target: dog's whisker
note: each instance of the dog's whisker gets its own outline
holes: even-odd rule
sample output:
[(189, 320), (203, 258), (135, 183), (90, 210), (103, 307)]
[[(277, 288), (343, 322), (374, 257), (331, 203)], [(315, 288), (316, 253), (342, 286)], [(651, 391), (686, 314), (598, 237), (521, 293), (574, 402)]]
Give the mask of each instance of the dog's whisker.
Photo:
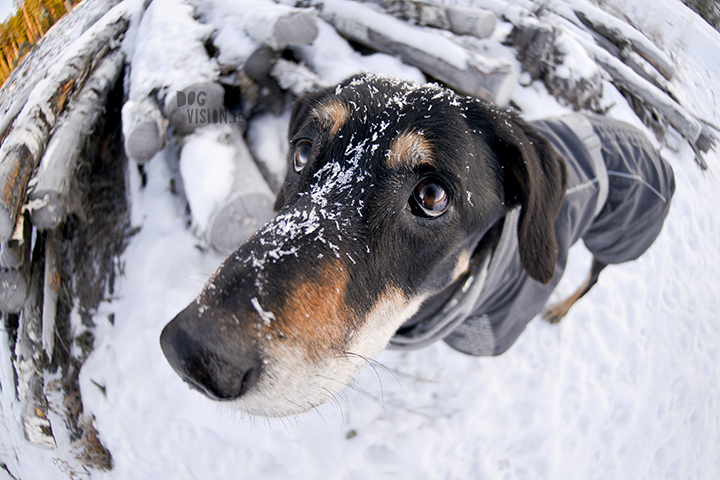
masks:
[(385, 371), (390, 374), (398, 385), (403, 388), (402, 383), (398, 377), (410, 378), (414, 379), (415, 377), (388, 366), (381, 362), (375, 359), (371, 358), (352, 352), (345, 352), (345, 356), (353, 356), (358, 357), (364, 360), (373, 370), (380, 381), (382, 380), (376, 367), (381, 367)]

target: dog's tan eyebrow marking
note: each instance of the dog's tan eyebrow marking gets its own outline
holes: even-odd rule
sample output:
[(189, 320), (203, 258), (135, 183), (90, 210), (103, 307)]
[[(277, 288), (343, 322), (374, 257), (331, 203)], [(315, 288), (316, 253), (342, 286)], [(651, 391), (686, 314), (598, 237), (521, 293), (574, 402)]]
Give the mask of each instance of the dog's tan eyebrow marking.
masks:
[(409, 132), (403, 132), (394, 139), (391, 146), (386, 155), (386, 163), (392, 168), (396, 168), (404, 165), (412, 168), (422, 164), (432, 165), (433, 161), (433, 151), (430, 143), (426, 137), (420, 132), (411, 131)]
[(337, 134), (342, 127), (347, 121), (350, 115), (348, 107), (342, 102), (338, 100), (331, 100), (313, 109), (312, 115), (326, 128), (328, 129), (331, 135)]

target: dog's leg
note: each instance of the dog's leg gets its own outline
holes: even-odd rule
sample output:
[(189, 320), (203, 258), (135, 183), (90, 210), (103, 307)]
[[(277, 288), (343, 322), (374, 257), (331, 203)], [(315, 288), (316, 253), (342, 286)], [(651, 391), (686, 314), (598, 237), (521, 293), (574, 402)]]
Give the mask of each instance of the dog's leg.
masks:
[(572, 305), (590, 290), (597, 281), (600, 273), (607, 265), (598, 261), (594, 257), (593, 260), (589, 276), (580, 288), (568, 298), (562, 302), (546, 309), (543, 313), (544, 318), (551, 323), (558, 323), (568, 312)]

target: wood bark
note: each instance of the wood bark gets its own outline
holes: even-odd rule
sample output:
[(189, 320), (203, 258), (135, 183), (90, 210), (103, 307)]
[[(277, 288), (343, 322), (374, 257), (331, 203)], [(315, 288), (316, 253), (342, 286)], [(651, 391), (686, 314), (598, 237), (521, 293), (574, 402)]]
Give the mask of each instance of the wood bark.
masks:
[(76, 101), (72, 103), (59, 121), (48, 144), (34, 180), (34, 184), (29, 195), (33, 224), (41, 230), (56, 228), (62, 222), (78, 200), (71, 198), (72, 192), (78, 190), (72, 188), (79, 156), (86, 140), (93, 132), (96, 124), (103, 113), (108, 93), (118, 79), (124, 64), (124, 55), (119, 49), (108, 54), (94, 70), (78, 95)]
[(128, 22), (123, 16), (98, 31), (93, 31), (92, 41), (86, 41), (78, 46), (78, 51), (63, 65), (57, 70), (52, 71), (46, 82), (38, 84), (33, 94), (34, 102), (25, 106), (15, 122), (12, 129), (6, 136), (0, 149), (0, 242), (9, 239), (24, 202), (30, 177), (37, 167), (46, 145), (52, 129), (68, 101), (82, 86), (88, 73), (93, 69), (94, 64), (126, 30)]
[(18, 222), (18, 227), (12, 239), (3, 243), (0, 252), (0, 310), (15, 314), (20, 313), (26, 299), (30, 274), (31, 224), (23, 215)]
[(61, 284), (61, 262), (62, 242), (60, 234), (56, 229), (46, 234), (43, 286), (42, 327), (42, 345), (48, 360), (51, 361), (54, 355), (55, 333), (55, 329), (58, 297)]
[(33, 263), (27, 298), (20, 314), (16, 349), (15, 368), (18, 379), (18, 395), (21, 405), (21, 421), (26, 439), (33, 444), (49, 448), (55, 448), (56, 444), (48, 415), (48, 403), (44, 393), (44, 377), (43, 370), (45, 362), (45, 353), (42, 343), (42, 287), (43, 275), (42, 262)]

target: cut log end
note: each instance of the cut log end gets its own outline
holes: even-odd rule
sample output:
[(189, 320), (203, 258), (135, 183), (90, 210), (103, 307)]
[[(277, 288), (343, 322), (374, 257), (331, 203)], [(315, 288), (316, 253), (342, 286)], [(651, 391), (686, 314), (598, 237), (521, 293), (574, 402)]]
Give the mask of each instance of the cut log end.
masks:
[(211, 246), (219, 252), (227, 254), (232, 252), (274, 216), (273, 208), (274, 200), (270, 194), (254, 192), (236, 196), (231, 199), (216, 213), (211, 221), (211, 225), (207, 233), (207, 239)]
[(163, 116), (155, 102), (151, 98), (147, 97), (137, 101), (131, 100), (125, 103), (122, 109), (122, 119), (125, 151), (128, 157), (140, 164), (144, 164), (154, 157), (167, 144), (167, 121)]
[(447, 11), (448, 16), (451, 26), (450, 30), (459, 35), (471, 35), (482, 39), (490, 37), (494, 31), (496, 26), (496, 16), (492, 12), (473, 8), (459, 7), (449, 7)]
[(279, 18), (273, 27), (272, 35), (270, 36), (271, 42), (270, 46), (277, 50), (281, 50), (289, 46), (302, 45), (311, 45), (317, 36), (319, 30), (314, 15), (306, 11), (302, 11), (283, 17)]
[(314, 11), (309, 9), (298, 9), (284, 6), (275, 10), (269, 17), (264, 13), (259, 11), (245, 18), (245, 30), (253, 39), (259, 43), (267, 45), (276, 51), (280, 51), (290, 46), (311, 45), (317, 36), (319, 31)]
[(31, 201), (30, 204), (30, 214), (32, 222), (39, 230), (50, 230), (55, 228), (65, 219), (65, 213), (63, 203), (56, 191), (39, 191), (35, 190), (29, 197)]
[(125, 139), (125, 150), (128, 156), (140, 164), (144, 164), (153, 158), (164, 146), (165, 142), (163, 132), (161, 132), (156, 122), (149, 120), (139, 122)]

